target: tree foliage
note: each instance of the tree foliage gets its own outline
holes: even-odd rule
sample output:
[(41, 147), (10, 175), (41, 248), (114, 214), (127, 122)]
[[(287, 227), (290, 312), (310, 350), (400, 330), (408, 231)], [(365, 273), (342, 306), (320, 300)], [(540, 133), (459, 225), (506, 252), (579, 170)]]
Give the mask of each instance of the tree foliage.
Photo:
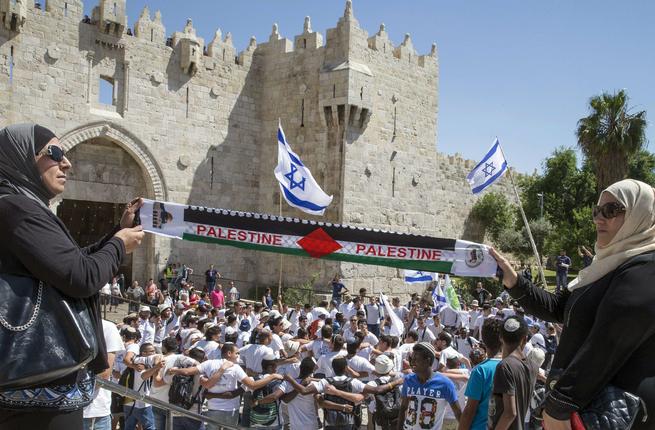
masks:
[(509, 225), (514, 225), (515, 219), (514, 208), (507, 199), (506, 195), (499, 192), (491, 192), (483, 195), (481, 199), (476, 202), (471, 212), (471, 216), (477, 220), (481, 225), (485, 233), (489, 234), (490, 238), (495, 242), (503, 230)]
[(605, 93), (591, 98), (589, 102), (590, 108), (590, 114), (586, 117), (579, 120), (577, 130), (578, 145), (592, 167), (597, 179), (597, 188), (598, 192), (615, 182), (626, 178), (629, 171), (628, 164), (631, 158), (641, 150), (645, 144), (646, 112), (642, 111), (631, 113), (628, 104), (629, 98), (623, 89), (613, 94)]

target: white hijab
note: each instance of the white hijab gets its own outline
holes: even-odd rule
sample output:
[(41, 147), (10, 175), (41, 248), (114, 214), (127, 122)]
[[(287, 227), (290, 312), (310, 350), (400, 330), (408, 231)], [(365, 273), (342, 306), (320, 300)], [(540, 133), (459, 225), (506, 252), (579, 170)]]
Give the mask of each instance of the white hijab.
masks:
[(655, 191), (650, 185), (636, 180), (628, 179), (614, 183), (604, 190), (616, 198), (626, 209), (624, 223), (610, 243), (601, 248), (596, 242), (595, 249), (596, 254), (591, 265), (581, 270), (576, 278), (568, 284), (568, 289), (571, 291), (592, 283), (614, 270), (623, 263), (636, 255), (655, 250)]

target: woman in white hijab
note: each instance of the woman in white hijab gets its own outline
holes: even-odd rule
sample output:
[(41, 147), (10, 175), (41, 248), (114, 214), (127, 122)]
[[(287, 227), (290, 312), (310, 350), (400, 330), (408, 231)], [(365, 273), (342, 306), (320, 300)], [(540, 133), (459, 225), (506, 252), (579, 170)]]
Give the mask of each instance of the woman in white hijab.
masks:
[[(567, 289), (555, 294), (534, 286), (531, 282), (516, 273), (506, 259), (493, 249), (492, 254), (504, 272), (503, 283), (511, 295), (528, 313), (547, 321), (562, 323), (563, 329), (558, 348), (553, 361), (548, 385), (551, 389), (546, 399), (544, 421), (547, 430), (571, 429), (570, 418), (573, 413), (585, 408), (609, 384), (640, 396), (650, 412), (655, 410), (655, 192), (651, 186), (639, 181), (627, 179), (613, 184), (602, 192), (597, 205), (593, 210), (593, 221), (596, 227), (595, 257), (591, 265), (580, 271), (578, 277), (569, 284)], [(655, 418), (652, 413), (644, 423), (642, 410), (632, 429), (650, 429), (655, 427)]]

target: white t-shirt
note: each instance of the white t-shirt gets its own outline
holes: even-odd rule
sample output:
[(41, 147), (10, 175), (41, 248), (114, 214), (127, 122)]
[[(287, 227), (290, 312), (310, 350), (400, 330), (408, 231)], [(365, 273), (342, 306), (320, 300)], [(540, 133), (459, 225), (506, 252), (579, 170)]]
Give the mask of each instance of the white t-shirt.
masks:
[(268, 354), (273, 354), (273, 350), (269, 347), (265, 345), (257, 344), (250, 344), (241, 349), (240, 350), (241, 358), (246, 368), (251, 370), (257, 373), (262, 373), (262, 367), (261, 365), (263, 357)]
[(103, 294), (111, 295), (111, 284), (107, 283), (102, 287), (100, 292)]
[(138, 329), (141, 333), (141, 337), (140, 344), (149, 343), (154, 343), (155, 329), (155, 325), (148, 320), (139, 319), (138, 324)]
[[(463, 381), (457, 381), (453, 380), (452, 382), (454, 383), (457, 391), (457, 397), (460, 408), (463, 412), (466, 402), (465, 392), (466, 390), (467, 382)], [(447, 407), (444, 419), (455, 419), (455, 417), (451, 407)], [(447, 371), (455, 373), (460, 373), (469, 376), (469, 370), (464, 368), (460, 369), (450, 369)]]
[[(101, 388), (96, 385), (94, 401), (83, 409), (83, 418), (92, 418), (109, 416), (111, 413), (111, 391)], [(107, 351), (109, 353), (116, 353), (124, 351), (124, 346), (119, 332), (115, 324), (105, 320), (102, 320), (104, 335)], [(118, 354), (116, 354), (116, 361), (118, 358)]]
[[(152, 386), (150, 395), (165, 402), (169, 402), (169, 391), (174, 375), (168, 374), (166, 372), (173, 367), (182, 368), (197, 366), (199, 363), (195, 360), (182, 354), (171, 354), (163, 358), (165, 365), (160, 371), (160, 374), (165, 384), (159, 387), (155, 386), (154, 381)], [(198, 378), (195, 378), (194, 383), (194, 396), (198, 389)]]
[(280, 358), (280, 351), (283, 351), (284, 348), (282, 340), (278, 334), (273, 333), (272, 336), (272, 340), (269, 346), (273, 351), (276, 357), (276, 358)]
[(374, 347), (379, 343), (379, 341), (377, 337), (372, 333), (369, 332), (365, 337), (363, 340), (363, 343), (367, 343)]
[[(363, 382), (357, 379), (352, 379), (351, 382), (352, 393), (362, 393), (364, 389), (365, 385)], [(330, 383), (327, 379), (322, 379), (315, 383), (317, 388), (317, 392), (320, 394), (324, 393), (325, 389)], [(340, 376), (335, 376), (333, 379), (336, 381), (342, 381), (348, 378), (345, 374)]]
[(416, 330), (418, 334), (418, 342), (427, 342), (431, 343), (437, 338), (429, 327), (424, 327), (426, 328), (419, 328)]
[(289, 375), (293, 378), (297, 378), (299, 376), (300, 370), (300, 362), (296, 362), (298, 363), (292, 363), (281, 365), (278, 367), (276, 373), (283, 375)]
[(370, 304), (370, 303), (365, 306), (366, 312), (366, 314), (367, 324), (374, 325), (381, 323), (380, 322), (380, 306), (376, 304)]
[(310, 348), (313, 354), (313, 357), (317, 360), (323, 355), (331, 351), (331, 347), (329, 343), (321, 339), (312, 341), (309, 348)]
[(355, 371), (359, 373), (364, 372), (368, 374), (368, 376), (357, 378), (365, 382), (366, 382), (374, 378), (373, 372), (375, 371), (375, 367), (367, 360), (360, 356), (356, 355), (349, 359), (348, 360), (348, 366)]
[(349, 324), (343, 331), (343, 336), (346, 341), (347, 342), (354, 338), (355, 337), (354, 334), (357, 330), (356, 328), (353, 332)]
[(205, 339), (203, 339), (199, 341), (194, 345), (194, 348), (201, 348), (203, 349), (205, 353), (205, 357), (209, 357), (209, 355), (213, 353), (219, 346), (218, 342), (214, 341), (208, 341)]
[[(448, 359), (455, 358), (460, 358), (460, 359), (464, 356), (456, 350), (451, 346), (448, 346), (448, 347), (441, 351), (440, 350), (439, 366), (446, 366), (446, 362)], [(435, 370), (439, 370), (439, 367), (436, 367)]]
[(349, 320), (352, 316), (356, 314), (356, 310), (352, 302), (348, 302), (346, 303), (342, 303), (340, 306), (340, 311), (343, 315), (345, 320)]
[[(135, 361), (146, 366), (143, 371), (139, 372), (135, 370), (134, 375), (134, 383), (133, 388), (134, 390), (146, 395), (150, 395), (153, 379), (152, 377), (144, 381), (142, 378), (142, 374), (152, 368), (155, 362), (157, 355), (154, 355), (146, 357), (138, 357)], [(142, 401), (138, 400), (135, 403), (135, 407), (140, 409), (148, 407), (150, 405)], [(124, 403), (128, 405), (128, 402)], [(135, 402), (129, 402), (130, 404)]]
[(334, 376), (334, 372), (332, 366), (332, 362), (334, 358), (342, 357), (346, 356), (346, 351), (340, 351), (336, 352), (334, 351), (330, 351), (322, 355), (318, 358), (317, 365), (317, 369), (315, 373), (319, 374), (323, 374), (327, 377)]
[(406, 318), (409, 313), (409, 310), (404, 306), (401, 306), (397, 307), (393, 307), (393, 312), (399, 317), (402, 322), (404, 322)]
[(237, 347), (241, 348), (249, 344), (251, 333), (250, 331), (241, 331), (238, 336), (237, 341)]
[[(212, 393), (222, 393), (235, 390), (238, 388), (240, 382), (247, 377), (246, 373), (240, 366), (235, 364), (224, 372), (217, 384), (207, 390)], [(238, 410), (240, 406), (240, 399), (238, 396), (232, 399), (208, 399), (208, 410), (232, 411)], [(206, 377), (209, 378), (216, 372), (220, 370), (224, 360), (207, 360), (198, 366), (199, 372)]]
[(405, 343), (401, 345), (400, 345), (398, 349), (401, 354), (401, 356), (403, 360), (407, 360), (410, 353), (412, 352), (413, 348), (416, 344), (417, 343)]
[(543, 335), (540, 333), (536, 333), (531, 337), (530, 342), (534, 347), (538, 347), (545, 351), (545, 341)]
[[(314, 401), (314, 396), (311, 394), (307, 395), (297, 394), (295, 398), (290, 402), (288, 404), (288, 409), (290, 425), (290, 430), (317, 430), (317, 413)], [(284, 381), (277, 389), (285, 393), (289, 393), (294, 390), (293, 386), (287, 381)], [(311, 384), (317, 385), (317, 382), (311, 382)]]
[(444, 307), (439, 313), (442, 324), (447, 327), (461, 327), (462, 322), (461, 319), (461, 315), (456, 311), (449, 307)]
[(470, 336), (466, 338), (461, 338), (458, 336), (454, 339), (457, 347), (457, 351), (461, 353), (464, 357), (469, 358), (471, 352), (474, 346), (478, 345), (480, 343), (476, 339)]

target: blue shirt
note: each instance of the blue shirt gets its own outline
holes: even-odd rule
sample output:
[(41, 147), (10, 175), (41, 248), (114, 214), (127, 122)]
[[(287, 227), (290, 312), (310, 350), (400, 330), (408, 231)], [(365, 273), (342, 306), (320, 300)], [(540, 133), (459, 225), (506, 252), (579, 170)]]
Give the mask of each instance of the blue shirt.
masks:
[(567, 273), (570, 267), (565, 267), (561, 265), (564, 264), (570, 266), (571, 264), (571, 259), (567, 256), (563, 256), (559, 255), (556, 260), (556, 264), (557, 272), (560, 273)]
[(465, 396), (479, 402), (470, 430), (483, 430), (487, 429), (488, 411), (488, 406), (493, 384), (494, 377), (497, 365), (502, 360), (492, 358), (484, 361), (475, 367), (472, 371), (465, 392)]
[(336, 282), (332, 282), (332, 298), (335, 299), (339, 299), (341, 294), (341, 291), (345, 288), (346, 288), (342, 283)]
[(416, 374), (410, 374), (405, 376), (402, 389), (402, 396), (409, 399), (409, 405), (405, 416), (404, 427), (405, 430), (415, 430), (440, 429), (442, 424), (447, 404), (453, 403), (457, 401), (457, 391), (453, 382), (449, 379), (439, 373), (435, 373), (425, 384), (421, 384)]

